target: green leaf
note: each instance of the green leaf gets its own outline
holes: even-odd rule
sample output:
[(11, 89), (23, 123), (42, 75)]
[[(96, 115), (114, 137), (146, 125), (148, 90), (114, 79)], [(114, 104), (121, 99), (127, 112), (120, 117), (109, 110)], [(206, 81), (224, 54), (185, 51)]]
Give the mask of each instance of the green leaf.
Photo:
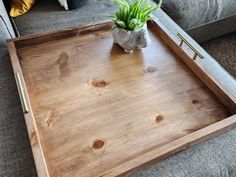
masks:
[(113, 14), (109, 16), (115, 23), (117, 26), (118, 27), (128, 30), (133, 31), (133, 30), (137, 30), (143, 26), (149, 19), (150, 21), (150, 14), (160, 8), (162, 3), (162, 0), (160, 0), (159, 4), (155, 5), (152, 4), (150, 0), (134, 0), (136, 1), (130, 0), (110, 0), (113, 2), (117, 4), (118, 4), (118, 10)]
[(117, 20), (116, 23), (117, 26), (121, 28), (126, 29), (126, 25), (125, 22), (121, 21), (122, 20)]

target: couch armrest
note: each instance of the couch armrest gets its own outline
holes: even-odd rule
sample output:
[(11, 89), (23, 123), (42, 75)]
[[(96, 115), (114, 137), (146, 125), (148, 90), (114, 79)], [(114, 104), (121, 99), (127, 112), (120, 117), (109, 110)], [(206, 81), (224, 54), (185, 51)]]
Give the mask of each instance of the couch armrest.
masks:
[[(0, 17), (3, 22), (3, 23), (5, 27), (3, 28), (6, 28), (11, 38), (15, 37), (15, 34), (11, 23), (8, 15), (5, 8), (4, 4), (2, 0), (0, 0)], [(3, 30), (1, 29), (2, 27), (0, 26), (0, 30)]]
[(207, 0), (181, 0), (175, 1), (177, 0), (165, 0), (163, 4), (163, 8), (166, 13), (173, 19), (185, 30), (190, 30), (195, 28), (218, 20), (223, 19), (227, 17), (236, 15), (236, 1), (234, 0), (221, 1), (215, 0), (211, 1)]
[[(236, 0), (229, 0), (223, 1), (211, 0), (213, 1), (207, 0), (164, 0), (163, 2), (162, 9), (180, 26), (198, 42), (201, 43), (228, 33), (236, 31), (236, 25), (235, 21), (236, 17)], [(160, 0), (153, 0), (158, 1)]]

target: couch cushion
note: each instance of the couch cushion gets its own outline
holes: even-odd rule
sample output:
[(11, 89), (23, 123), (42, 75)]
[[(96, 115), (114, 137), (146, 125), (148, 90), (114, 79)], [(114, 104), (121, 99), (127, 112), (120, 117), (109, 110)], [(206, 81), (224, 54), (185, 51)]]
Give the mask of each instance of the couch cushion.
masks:
[(165, 0), (163, 4), (163, 8), (168, 14), (170, 16), (185, 30), (189, 30), (198, 26), (212, 22), (221, 19), (231, 16), (236, 15), (236, 1), (234, 0)]
[(37, 1), (37, 2), (30, 12), (22, 16), (15, 18), (14, 20), (21, 36), (22, 35), (33, 34), (41, 32), (69, 27), (76, 26), (89, 23), (107, 19), (107, 17), (103, 14), (110, 14), (117, 6), (109, 0), (88, 0), (83, 4), (82, 8), (78, 8), (70, 11), (65, 11), (56, 0), (51, 0), (47, 1), (45, 0), (43, 1)]

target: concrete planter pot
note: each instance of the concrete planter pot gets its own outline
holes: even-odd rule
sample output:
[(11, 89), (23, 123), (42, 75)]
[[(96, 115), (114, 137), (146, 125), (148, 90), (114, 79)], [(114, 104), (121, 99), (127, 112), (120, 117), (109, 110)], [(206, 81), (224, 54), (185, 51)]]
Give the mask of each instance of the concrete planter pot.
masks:
[(124, 50), (124, 51), (129, 53), (132, 52), (133, 52), (133, 50), (138, 48), (139, 49), (144, 48), (151, 44), (151, 41), (148, 32), (147, 28), (147, 24), (146, 23), (143, 27), (136, 31), (129, 31), (116, 27), (115, 28), (112, 33), (114, 41), (114, 43), (116, 43), (121, 46)]

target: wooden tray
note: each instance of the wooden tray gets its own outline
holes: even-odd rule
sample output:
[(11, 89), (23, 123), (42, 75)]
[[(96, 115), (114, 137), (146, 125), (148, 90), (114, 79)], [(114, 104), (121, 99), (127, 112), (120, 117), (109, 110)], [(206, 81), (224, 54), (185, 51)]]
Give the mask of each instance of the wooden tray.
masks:
[(113, 44), (111, 33), (111, 22), (36, 35), (9, 40), (8, 45), (17, 84), (37, 170), (39, 177), (68, 177), (117, 176), (128, 175), (135, 170), (139, 170), (146, 166), (163, 159), (171, 155), (230, 129), (236, 126), (236, 81), (212, 59), (200, 53), (204, 51), (198, 47), (197, 49), (186, 40), (183, 35), (178, 34), (179, 38), (172, 35), (158, 20), (148, 24), (152, 42), (151, 46), (142, 50), (138, 50), (131, 54), (125, 54), (119, 46)]

